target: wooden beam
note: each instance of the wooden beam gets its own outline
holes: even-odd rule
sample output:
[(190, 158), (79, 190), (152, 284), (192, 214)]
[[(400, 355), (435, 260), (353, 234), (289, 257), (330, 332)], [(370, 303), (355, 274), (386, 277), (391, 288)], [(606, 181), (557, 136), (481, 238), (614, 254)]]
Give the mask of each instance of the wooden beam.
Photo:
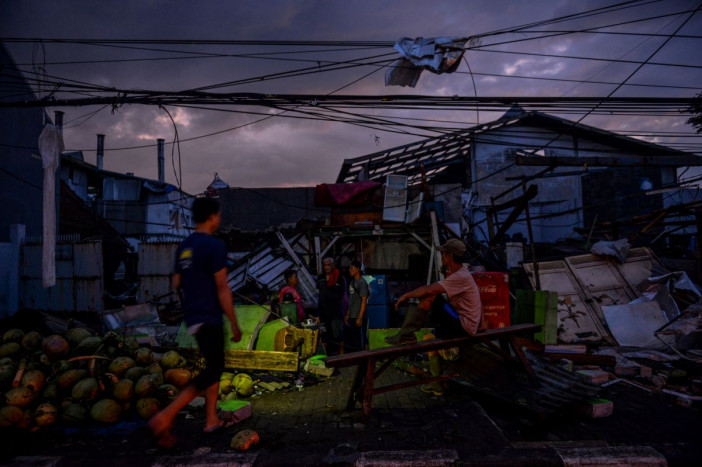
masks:
[(298, 371), (298, 354), (295, 352), (258, 351), (253, 350), (225, 350), (225, 368), (232, 369), (290, 371)]
[(693, 155), (687, 156), (667, 156), (663, 155), (659, 156), (597, 156), (579, 157), (557, 156), (522, 156), (518, 155), (516, 161), (518, 166), (550, 166), (554, 167), (561, 166), (585, 166), (592, 167), (596, 166), (609, 167), (669, 167), (702, 166), (702, 157)]

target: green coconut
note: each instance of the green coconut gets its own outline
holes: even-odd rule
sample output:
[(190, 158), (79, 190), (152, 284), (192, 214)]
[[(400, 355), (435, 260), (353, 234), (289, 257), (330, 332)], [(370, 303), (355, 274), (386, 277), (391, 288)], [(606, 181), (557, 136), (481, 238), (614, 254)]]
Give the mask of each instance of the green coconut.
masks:
[(43, 339), (42, 344), (42, 348), (52, 362), (64, 358), (68, 354), (70, 347), (68, 341), (59, 335), (52, 335)]
[(73, 402), (62, 406), (61, 411), (61, 420), (65, 423), (72, 425), (76, 425), (84, 423), (87, 419), (88, 415), (88, 409), (82, 405), (78, 403)]
[(49, 403), (43, 403), (38, 406), (34, 412), (34, 419), (36, 423), (40, 428), (44, 428), (55, 424), (58, 420), (59, 413), (57, 408), (53, 404)]
[(146, 397), (151, 395), (155, 393), (158, 387), (162, 383), (159, 383), (154, 375), (145, 375), (140, 378), (135, 385), (134, 390), (135, 394), (140, 397)]
[(135, 355), (135, 360), (138, 365), (143, 366), (147, 366), (154, 362), (154, 356), (152, 350), (145, 347), (141, 347), (136, 350)]
[(92, 337), (94, 334), (90, 331), (86, 329), (82, 328), (74, 328), (67, 330), (64, 334), (64, 336), (69, 343), (72, 348), (80, 344), (85, 338)]
[(224, 396), (224, 397), (221, 399), (225, 401), (236, 400), (238, 396), (236, 392), (234, 391), (232, 391)]
[(24, 335), (21, 341), (21, 345), (27, 350), (31, 351), (40, 349), (42, 342), (43, 338), (37, 331), (31, 331)]
[(146, 369), (149, 374), (162, 373), (163, 373), (163, 369), (159, 363), (157, 362), (153, 362), (146, 367)]
[(26, 387), (30, 387), (37, 393), (41, 392), (44, 388), (46, 384), (46, 378), (44, 374), (41, 370), (35, 369), (25, 372), (23, 375), (20, 382), (20, 385)]
[(118, 421), (121, 415), (122, 409), (121, 405), (112, 399), (102, 399), (93, 405), (90, 411), (90, 415), (92, 419), (98, 422), (108, 424), (114, 423)]
[(127, 350), (132, 352), (136, 351), (139, 347), (139, 345), (137, 341), (134, 337), (129, 337), (124, 340), (123, 344), (123, 348)]
[(131, 400), (134, 396), (134, 390), (135, 384), (132, 380), (128, 379), (123, 379), (114, 384), (112, 393), (113, 397), (119, 401), (123, 401), (123, 402)]
[(35, 397), (35, 391), (30, 387), (19, 387), (8, 390), (5, 394), (6, 400), (8, 405), (19, 407), (25, 407), (31, 404)]
[(114, 359), (110, 364), (108, 368), (108, 372), (112, 373), (121, 378), (127, 370), (135, 366), (134, 360), (129, 357), (122, 356)]
[(81, 401), (82, 400), (87, 400), (94, 399), (98, 394), (98, 382), (96, 378), (92, 377), (88, 377), (80, 380), (73, 387), (71, 393), (71, 397), (75, 400)]
[(31, 417), (28, 417), (28, 413), (23, 410), (19, 407), (8, 405), (0, 408), (0, 428), (20, 428), (25, 429), (29, 427), (31, 421)]
[(151, 397), (147, 397), (141, 398), (136, 402), (136, 411), (141, 417), (145, 419), (149, 419), (158, 412), (160, 408), (160, 404), (157, 398)]
[(24, 331), (20, 329), (10, 329), (3, 334), (3, 342), (15, 342), (20, 343), (25, 335)]
[(236, 392), (239, 396), (245, 397), (249, 396), (253, 394), (254, 388), (254, 383), (251, 377), (247, 374), (243, 373), (238, 373), (232, 381), (232, 387)]
[(74, 354), (79, 356), (88, 355), (93, 355), (102, 345), (103, 341), (101, 337), (94, 336), (90, 336), (83, 339), (78, 345), (74, 347), (73, 352)]
[(147, 370), (143, 367), (139, 366), (134, 367), (130, 368), (124, 373), (124, 378), (131, 380), (134, 382), (138, 381), (144, 375), (148, 374)]
[(7, 364), (11, 364), (15, 362), (14, 361), (11, 357), (3, 357), (1, 358), (0, 359), (0, 366), (3, 366)]
[(177, 387), (171, 384), (163, 384), (158, 387), (156, 393), (156, 397), (163, 400), (171, 400), (179, 395), (180, 391)]
[(160, 363), (162, 367), (166, 370), (175, 368), (179, 368), (183, 367), (187, 363), (186, 359), (181, 356), (178, 352), (174, 351), (167, 351), (163, 356)]
[(84, 369), (71, 369), (66, 371), (60, 375), (57, 381), (58, 387), (61, 390), (67, 390), (71, 388), (79, 381), (89, 376), (89, 372)]
[(0, 346), (0, 358), (7, 357), (11, 357), (19, 353), (22, 347), (19, 343), (15, 342), (7, 342)]

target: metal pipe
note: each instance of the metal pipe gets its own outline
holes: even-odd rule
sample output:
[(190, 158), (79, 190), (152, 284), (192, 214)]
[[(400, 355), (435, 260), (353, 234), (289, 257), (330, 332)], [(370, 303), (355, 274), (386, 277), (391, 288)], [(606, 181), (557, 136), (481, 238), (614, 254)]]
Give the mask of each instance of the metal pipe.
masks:
[(98, 170), (103, 170), (104, 145), (105, 135), (101, 134), (97, 134), (97, 156), (96, 165)]
[(158, 181), (163, 183), (165, 180), (164, 152), (164, 139), (157, 139), (158, 155)]

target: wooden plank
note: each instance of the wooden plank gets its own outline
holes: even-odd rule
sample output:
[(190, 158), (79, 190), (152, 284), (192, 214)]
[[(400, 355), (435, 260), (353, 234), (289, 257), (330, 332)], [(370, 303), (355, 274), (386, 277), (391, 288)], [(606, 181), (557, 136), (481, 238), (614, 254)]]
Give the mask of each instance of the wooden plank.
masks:
[(245, 350), (225, 350), (225, 368), (232, 369), (263, 370), (290, 371), (298, 371), (298, 353), (290, 352), (261, 351)]
[(541, 329), (541, 325), (526, 323), (503, 328), (491, 329), (480, 332), (474, 336), (469, 336), (452, 339), (435, 339), (419, 342), (412, 344), (381, 348), (370, 350), (355, 352), (332, 356), (325, 359), (327, 366), (341, 367), (357, 365), (358, 363), (371, 358), (377, 360), (391, 358), (395, 358), (406, 355), (414, 355), (444, 348), (457, 347), (463, 345), (472, 344), (487, 340), (497, 339), (501, 336), (510, 335), (514, 335), (521, 333), (535, 332)]

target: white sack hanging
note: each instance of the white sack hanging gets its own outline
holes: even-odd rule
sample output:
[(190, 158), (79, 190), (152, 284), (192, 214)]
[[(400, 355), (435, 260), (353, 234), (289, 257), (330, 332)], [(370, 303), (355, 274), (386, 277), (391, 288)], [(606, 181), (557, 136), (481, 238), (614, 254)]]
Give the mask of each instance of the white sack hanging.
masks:
[(55, 259), (56, 225), (55, 190), (55, 174), (59, 164), (59, 159), (62, 149), (61, 129), (53, 124), (46, 124), (39, 138), (39, 149), (42, 157), (43, 175), (43, 238), (42, 261), (42, 282), (44, 289), (53, 286), (56, 282)]

